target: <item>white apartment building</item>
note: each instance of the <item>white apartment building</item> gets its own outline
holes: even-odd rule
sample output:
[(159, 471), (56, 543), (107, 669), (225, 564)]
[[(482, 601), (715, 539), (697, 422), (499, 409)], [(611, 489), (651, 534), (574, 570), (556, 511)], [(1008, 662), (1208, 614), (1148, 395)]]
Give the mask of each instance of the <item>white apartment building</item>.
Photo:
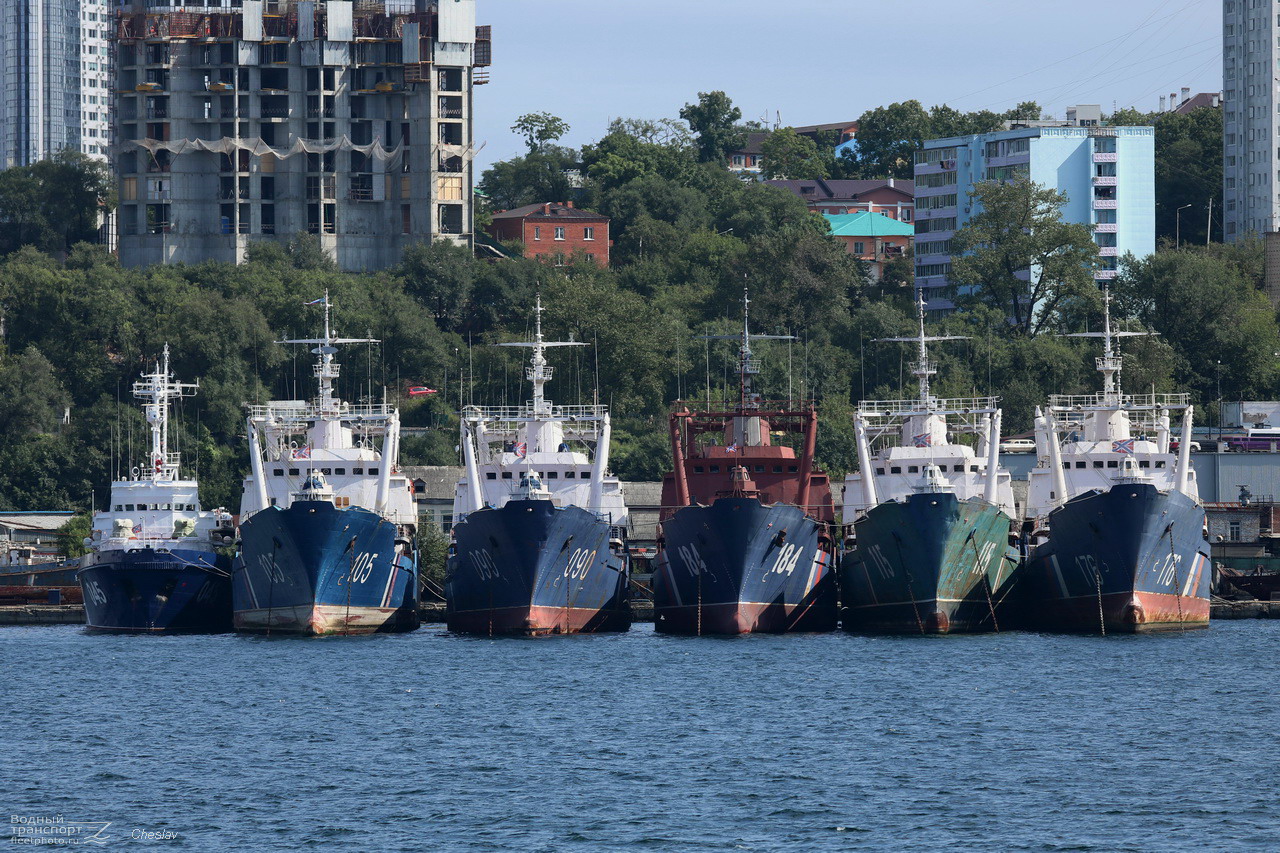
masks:
[(47, 158), (67, 147), (105, 159), (110, 143), (110, 57), (111, 15), (108, 4), (91, 0), (0, 0), (0, 168), (25, 165)]

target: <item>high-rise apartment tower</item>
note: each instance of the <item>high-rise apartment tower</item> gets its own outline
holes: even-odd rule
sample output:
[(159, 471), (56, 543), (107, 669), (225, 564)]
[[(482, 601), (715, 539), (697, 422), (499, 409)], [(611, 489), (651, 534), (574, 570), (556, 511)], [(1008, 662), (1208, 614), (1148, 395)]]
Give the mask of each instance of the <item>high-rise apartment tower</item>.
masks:
[(396, 264), (407, 244), (442, 239), (467, 244), (472, 240), (472, 91), (486, 80), (490, 54), (489, 28), (475, 26), (475, 0), (278, 0), (230, 0), (230, 6), (153, 6), (154, 0), (138, 0), (118, 13), (116, 65), (116, 166), (120, 180), (119, 251), (124, 265), (215, 260), (239, 262), (252, 243), (311, 233), (344, 270), (373, 270)]
[(0, 168), (28, 165), (68, 148), (105, 158), (110, 142), (109, 41), (112, 24), (108, 3), (89, 0), (0, 0)]
[(1280, 64), (1280, 5), (1270, 0), (1224, 0), (1223, 52), (1224, 166), (1223, 205), (1224, 240), (1232, 242), (1251, 234), (1260, 235), (1280, 230)]

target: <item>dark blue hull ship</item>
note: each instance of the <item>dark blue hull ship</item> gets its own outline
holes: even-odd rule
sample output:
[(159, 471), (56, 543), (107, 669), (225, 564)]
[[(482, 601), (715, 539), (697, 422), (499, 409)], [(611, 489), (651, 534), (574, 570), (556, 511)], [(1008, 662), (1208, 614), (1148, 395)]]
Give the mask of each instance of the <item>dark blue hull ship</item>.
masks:
[(979, 499), (960, 500), (953, 494), (932, 492), (908, 495), (905, 501), (890, 501), (877, 505), (855, 523), (856, 547), (843, 556), (841, 567), (842, 626), (848, 631), (892, 633), (948, 633), (998, 630), (1000, 605), (1012, 588), (1018, 563), (1017, 551), (1009, 546), (1011, 518), (995, 506)]
[(1028, 586), (1023, 622), (1026, 628), (1097, 632), (1135, 632), (1207, 626), (1212, 575), (1209, 548), (1204, 532), (1205, 512), (1199, 504), (1179, 491), (1162, 492), (1149, 483), (1124, 483), (1105, 491), (1094, 491), (1075, 497), (1048, 515), (1049, 539), (1033, 548), (1026, 566)]
[(234, 564), (233, 588), (235, 630), (316, 635), (408, 631), (419, 626), (416, 597), (418, 586), (417, 554), (412, 542), (397, 537), (397, 527), (377, 513), (361, 508), (338, 509), (329, 501), (296, 500), (287, 508), (269, 507), (254, 514), (241, 525), (241, 550)]
[(453, 530), (456, 545), (450, 558), (445, 586), (447, 627), (452, 631), (488, 634), (539, 634), (626, 631), (632, 625), (628, 594), (628, 563), (622, 543), (611, 544), (611, 527), (605, 519), (576, 506), (556, 507), (549, 499), (511, 500), (500, 508), (486, 508), (468, 514)]
[(95, 631), (148, 633), (183, 632), (226, 632), (232, 629), (230, 559), (209, 551), (177, 548), (169, 550), (139, 548), (135, 550), (110, 550), (84, 555), (78, 576), (83, 593), (87, 628)]
[(764, 504), (752, 497), (726, 497), (715, 500), (710, 506), (695, 505), (681, 508), (662, 525), (663, 546), (659, 550), (653, 582), (656, 630), (679, 634), (737, 634), (753, 632), (830, 631), (837, 625), (837, 601), (832, 541), (829, 528), (792, 504)]

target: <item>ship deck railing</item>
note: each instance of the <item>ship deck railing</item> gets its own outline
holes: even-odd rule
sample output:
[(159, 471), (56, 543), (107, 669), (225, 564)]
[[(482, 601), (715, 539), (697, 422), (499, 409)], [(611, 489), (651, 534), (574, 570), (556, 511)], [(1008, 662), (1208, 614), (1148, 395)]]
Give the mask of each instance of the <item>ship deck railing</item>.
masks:
[(392, 417), (393, 407), (387, 404), (366, 404), (356, 405), (343, 403), (331, 411), (325, 411), (312, 403), (300, 401), (278, 401), (263, 405), (254, 404), (248, 407), (249, 415), (253, 420), (268, 422), (278, 425), (302, 425), (319, 419), (333, 417), (344, 421), (367, 422), (371, 425), (379, 425)]
[(468, 420), (477, 421), (481, 420), (489, 422), (485, 429), (490, 432), (503, 429), (513, 429), (532, 420), (595, 423), (602, 421), (607, 415), (607, 407), (603, 405), (556, 405), (546, 404), (536, 409), (531, 402), (521, 406), (492, 406), (488, 407), (468, 406), (460, 415)]
[(870, 422), (871, 419), (886, 420), (933, 414), (961, 416), (994, 414), (998, 408), (998, 397), (987, 397), (957, 398), (931, 398), (927, 404), (916, 398), (900, 400), (868, 401), (860, 401), (858, 408), (858, 413)]
[(1164, 409), (1185, 409), (1189, 404), (1191, 396), (1187, 393), (1154, 393), (1109, 395), (1100, 393), (1085, 395), (1049, 395), (1049, 407), (1055, 413), (1081, 413), (1095, 411), (1109, 411), (1122, 409), (1143, 412), (1154, 412)]

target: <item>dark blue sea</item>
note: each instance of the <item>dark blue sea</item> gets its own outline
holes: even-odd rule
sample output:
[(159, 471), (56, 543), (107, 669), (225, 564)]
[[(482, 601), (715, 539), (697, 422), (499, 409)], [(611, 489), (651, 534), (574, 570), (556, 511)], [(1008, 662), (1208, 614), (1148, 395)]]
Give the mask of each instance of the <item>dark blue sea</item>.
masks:
[(92, 832), (102, 849), (460, 851), (1188, 850), (1277, 849), (1280, 845), (1280, 677), (1280, 622), (1240, 621), (1182, 635), (1099, 638), (1021, 634), (927, 638), (865, 638), (838, 634), (727, 639), (662, 637), (643, 624), (624, 636), (470, 640), (431, 626), (409, 635), (316, 639), (92, 636), (75, 627), (0, 628), (0, 798), (13, 834)]

